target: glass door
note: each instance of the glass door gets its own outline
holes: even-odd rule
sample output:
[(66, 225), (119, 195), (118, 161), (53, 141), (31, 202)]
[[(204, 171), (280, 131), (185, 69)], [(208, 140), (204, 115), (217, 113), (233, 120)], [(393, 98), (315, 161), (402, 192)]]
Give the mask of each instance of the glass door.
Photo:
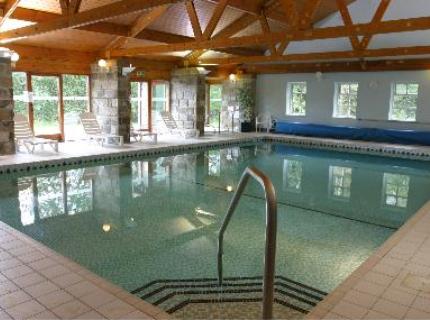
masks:
[(131, 82), (130, 85), (131, 115), (131, 126), (136, 129), (142, 129), (149, 130), (149, 113), (148, 102), (149, 104), (148, 95), (148, 89), (149, 87), (148, 82)]
[(34, 131), (36, 135), (49, 136), (56, 136), (61, 137), (62, 133), (62, 130), (60, 122), (60, 109), (59, 86), (60, 80), (58, 76), (45, 76), (31, 75), (31, 82), (33, 93)]
[(169, 83), (165, 81), (154, 81), (152, 84), (152, 104), (151, 109), (152, 127), (155, 132), (158, 128), (163, 128), (161, 116), (161, 112), (165, 111), (169, 111)]
[(85, 133), (80, 122), (80, 115), (89, 110), (89, 77), (82, 75), (73, 75), (67, 74), (62, 76), (62, 81), (64, 113), (64, 124), (65, 140), (76, 140), (85, 137)]

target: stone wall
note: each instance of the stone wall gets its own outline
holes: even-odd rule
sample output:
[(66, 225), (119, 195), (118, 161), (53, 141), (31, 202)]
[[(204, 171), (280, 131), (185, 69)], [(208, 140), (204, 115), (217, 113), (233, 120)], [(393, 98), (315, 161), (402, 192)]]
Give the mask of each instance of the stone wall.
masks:
[(12, 154), (15, 153), (14, 133), (13, 116), (13, 102), (12, 81), (11, 64), (10, 59), (6, 58), (0, 58), (0, 155)]
[[(251, 75), (240, 75), (234, 82), (228, 79), (223, 82), (222, 93), (221, 125), (221, 129), (231, 129), (232, 123), (232, 109), (239, 109), (238, 92), (239, 88), (247, 86), (249, 87), (254, 96), (254, 101), (256, 97), (256, 80), (255, 76)], [(239, 111), (235, 115), (235, 129), (237, 129), (241, 115)]]
[(117, 60), (108, 60), (108, 67), (101, 67), (96, 64), (91, 65), (91, 95), (93, 112), (96, 116), (102, 128), (103, 132), (110, 134), (120, 135), (124, 137), (124, 142), (130, 142), (130, 127), (131, 107), (129, 89), (129, 81), (128, 77), (122, 75), (122, 68), (129, 65), (127, 61), (123, 59)]
[(186, 69), (180, 69), (173, 72), (170, 85), (171, 95), (171, 110), (173, 118), (175, 119), (179, 128), (184, 129), (195, 129), (199, 130), (201, 136), (204, 132), (205, 112), (206, 97), (205, 74), (198, 68), (190, 68)]

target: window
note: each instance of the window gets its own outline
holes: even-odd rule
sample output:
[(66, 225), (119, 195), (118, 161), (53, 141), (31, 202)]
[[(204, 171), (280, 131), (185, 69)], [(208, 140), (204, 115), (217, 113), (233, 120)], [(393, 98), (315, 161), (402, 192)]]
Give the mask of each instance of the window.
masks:
[(349, 118), (356, 119), (356, 113), (358, 101), (358, 93), (359, 83), (335, 83), (335, 94), (334, 111), (333, 116), (336, 118)]
[(64, 125), (65, 135), (68, 140), (84, 136), (83, 126), (80, 123), (80, 114), (89, 111), (88, 76), (76, 75), (63, 75), (63, 93), (64, 115)]
[(131, 82), (131, 92), (130, 90), (131, 98), (131, 125), (135, 128), (145, 129), (149, 129), (148, 106), (148, 82)]
[(218, 128), (220, 120), (220, 116), (222, 105), (222, 85), (210, 85), (209, 90), (209, 124), (211, 126)]
[(301, 192), (302, 186), (302, 182), (303, 166), (301, 161), (286, 159), (284, 160), (283, 175), (284, 182), (283, 184), (284, 190), (290, 191), (298, 193)]
[(384, 173), (383, 182), (383, 195), (384, 197), (383, 201), (384, 205), (391, 207), (406, 208), (408, 200), (409, 188), (410, 177), (406, 175)]
[(287, 115), (296, 116), (304, 116), (306, 113), (306, 100), (307, 86), (306, 82), (292, 82), (288, 84), (287, 95)]
[(13, 87), (13, 91), (14, 109), (15, 114), (20, 114), (28, 117), (28, 102), (27, 81), (27, 77), (26, 73), (22, 72), (12, 72)]
[(164, 82), (154, 82), (152, 88), (152, 110), (156, 112), (160, 112), (167, 111), (168, 109), (168, 83)]
[(59, 76), (31, 76), (32, 83), (33, 95), (34, 123), (35, 135), (44, 134), (57, 134), (61, 132), (59, 117), (60, 117), (59, 90)]
[(221, 172), (221, 155), (220, 150), (210, 150), (207, 155), (208, 163), (208, 175), (210, 176), (214, 176), (219, 177)]
[(329, 177), (329, 191), (331, 196), (337, 199), (342, 199), (347, 200), (350, 198), (351, 194), (352, 172), (352, 168), (346, 167), (334, 166), (330, 166)]
[(419, 88), (419, 84), (415, 83), (397, 83), (392, 85), (392, 91), (391, 104), (389, 116), (389, 120), (408, 121), (416, 121), (416, 114)]

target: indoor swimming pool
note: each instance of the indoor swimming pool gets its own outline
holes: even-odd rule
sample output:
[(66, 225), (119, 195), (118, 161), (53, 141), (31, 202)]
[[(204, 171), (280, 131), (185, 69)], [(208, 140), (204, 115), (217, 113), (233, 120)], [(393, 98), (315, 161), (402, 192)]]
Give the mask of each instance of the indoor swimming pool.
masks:
[(256, 166), (270, 177), (276, 189), (278, 205), (278, 228), (275, 295), (276, 301), (275, 314), (300, 319), (349, 275), (430, 199), (430, 163), (424, 162), (292, 147), (285, 144), (258, 143), (172, 155), (81, 168), (73, 167), (0, 176), (0, 220), (82, 265), (97, 274), (180, 318), (251, 318), (260, 316), (261, 287), (265, 238), (265, 204), (264, 193), (255, 181), (250, 181), (224, 238), (224, 282), (221, 288), (217, 280), (217, 251), (218, 231), (242, 172), (248, 165)]

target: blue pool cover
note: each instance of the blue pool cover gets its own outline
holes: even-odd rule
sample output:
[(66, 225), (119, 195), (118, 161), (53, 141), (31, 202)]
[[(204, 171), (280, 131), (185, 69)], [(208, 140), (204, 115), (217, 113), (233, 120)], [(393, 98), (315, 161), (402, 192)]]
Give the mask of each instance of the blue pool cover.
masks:
[(276, 133), (316, 137), (358, 140), (403, 144), (416, 145), (430, 145), (430, 131), (401, 130), (372, 128), (364, 128), (340, 126), (334, 126), (315, 124), (289, 122), (285, 121), (277, 121), (275, 128)]

